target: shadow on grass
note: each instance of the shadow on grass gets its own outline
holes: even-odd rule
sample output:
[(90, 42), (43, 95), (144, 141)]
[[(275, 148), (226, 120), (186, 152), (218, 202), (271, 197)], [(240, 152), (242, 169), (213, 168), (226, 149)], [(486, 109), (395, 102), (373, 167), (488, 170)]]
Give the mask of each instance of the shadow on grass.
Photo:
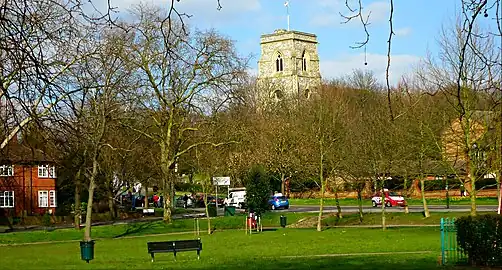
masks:
[(149, 232), (151, 229), (157, 226), (157, 223), (153, 222), (143, 222), (139, 223), (134, 223), (128, 224), (125, 231), (124, 232), (117, 235), (113, 236), (113, 238), (119, 238), (127, 236), (136, 235)]
[[(292, 257), (278, 258), (249, 258), (246, 260), (232, 261), (229, 259), (226, 263), (218, 265), (218, 269), (226, 270), (235, 269), (295, 269), (357, 269), (406, 269), (456, 269), (453, 267), (443, 267), (439, 266), (435, 254), (424, 254), (402, 255), (371, 256), (367, 256), (319, 257), (302, 257), (296, 258)], [(204, 265), (204, 260), (210, 260), (210, 258), (205, 258), (201, 253), (201, 258), (198, 262), (196, 258), (192, 261), (187, 257), (182, 261), (172, 261), (165, 257), (156, 261), (154, 264), (172, 269), (180, 269), (188, 267), (191, 269), (216, 269), (212, 265)], [(461, 268), (464, 269), (475, 269), (473, 268)]]

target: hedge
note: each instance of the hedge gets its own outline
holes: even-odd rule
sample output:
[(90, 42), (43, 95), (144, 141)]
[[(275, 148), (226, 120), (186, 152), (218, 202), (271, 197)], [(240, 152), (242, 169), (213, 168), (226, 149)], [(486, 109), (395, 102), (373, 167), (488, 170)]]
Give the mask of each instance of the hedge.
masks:
[(502, 267), (502, 216), (494, 214), (487, 214), (474, 217), (468, 216), (459, 218), (455, 223), (457, 230), (457, 242), (459, 247), (467, 255), (469, 263), (474, 266), (479, 266)]

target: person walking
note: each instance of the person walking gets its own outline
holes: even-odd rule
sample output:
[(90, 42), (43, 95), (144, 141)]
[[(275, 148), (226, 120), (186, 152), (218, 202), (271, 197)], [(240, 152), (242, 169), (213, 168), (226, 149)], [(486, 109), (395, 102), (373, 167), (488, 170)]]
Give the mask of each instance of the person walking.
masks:
[(184, 207), (186, 210), (188, 202), (188, 197), (186, 193), (183, 198), (184, 203)]

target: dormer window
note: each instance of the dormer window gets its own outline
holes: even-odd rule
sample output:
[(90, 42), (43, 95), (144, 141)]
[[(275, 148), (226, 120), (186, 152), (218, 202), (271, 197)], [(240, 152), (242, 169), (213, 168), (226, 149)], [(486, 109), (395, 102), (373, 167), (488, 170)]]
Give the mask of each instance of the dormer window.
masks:
[(53, 166), (45, 165), (41, 165), (39, 166), (38, 167), (38, 177), (41, 178), (56, 178), (55, 171), (55, 167)]
[(276, 63), (276, 71), (279, 72), (283, 71), (283, 59), (281, 55), (282, 54), (278, 54), (277, 56)]
[(0, 176), (13, 176), (14, 170), (13, 165), (4, 165), (0, 166)]
[(303, 71), (307, 71), (307, 61), (306, 52), (304, 51), (302, 55), (302, 61), (301, 70)]

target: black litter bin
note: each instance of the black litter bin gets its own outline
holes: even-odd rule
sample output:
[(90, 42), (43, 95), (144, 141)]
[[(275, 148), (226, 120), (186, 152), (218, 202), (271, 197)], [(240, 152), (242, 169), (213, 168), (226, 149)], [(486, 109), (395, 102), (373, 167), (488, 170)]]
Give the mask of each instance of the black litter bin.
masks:
[(286, 227), (287, 221), (287, 217), (283, 215), (280, 216), (280, 221), (281, 227), (284, 227), (282, 228)]
[(216, 217), (217, 215), (217, 209), (215, 204), (209, 204), (208, 207), (208, 211), (209, 217)]
[(94, 240), (90, 240), (92, 241), (81, 241), (80, 243), (81, 255), (81, 259), (86, 261), (88, 264), (90, 260), (94, 259)]

